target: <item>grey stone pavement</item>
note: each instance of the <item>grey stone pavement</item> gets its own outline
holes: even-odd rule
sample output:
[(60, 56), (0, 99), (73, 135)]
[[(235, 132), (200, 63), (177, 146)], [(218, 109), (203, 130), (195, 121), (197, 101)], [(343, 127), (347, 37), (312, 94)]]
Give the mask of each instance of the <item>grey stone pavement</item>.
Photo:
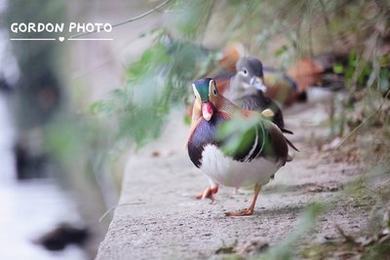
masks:
[[(206, 187), (207, 181), (200, 171), (192, 165), (187, 155), (186, 146), (188, 127), (183, 125), (183, 112), (173, 114), (161, 138), (157, 141), (136, 153), (131, 153), (125, 172), (121, 196), (105, 239), (100, 246), (97, 259), (200, 259), (215, 257), (216, 250), (222, 246), (232, 244), (236, 241), (242, 243), (261, 239), (272, 245), (282, 241), (294, 228), (298, 218), (308, 204), (314, 201), (328, 201), (335, 199), (342, 184), (347, 182), (359, 174), (358, 166), (332, 162), (323, 158), (312, 141), (327, 135), (327, 130), (319, 125), (327, 118), (328, 105), (321, 103), (296, 105), (286, 111), (285, 116), (288, 128), (294, 131), (294, 135), (288, 137), (301, 151), (294, 154), (294, 160), (279, 170), (274, 180), (265, 186), (257, 203), (255, 215), (247, 217), (224, 217), (224, 211), (240, 209), (247, 206), (252, 195), (251, 191), (235, 191), (230, 188), (222, 187), (217, 195), (216, 202), (194, 200), (194, 195)], [(326, 236), (337, 236), (336, 223), (348, 231), (355, 231), (365, 224), (365, 218), (357, 217), (366, 214), (358, 208), (350, 208), (340, 205), (323, 215), (312, 238), (319, 241)]]

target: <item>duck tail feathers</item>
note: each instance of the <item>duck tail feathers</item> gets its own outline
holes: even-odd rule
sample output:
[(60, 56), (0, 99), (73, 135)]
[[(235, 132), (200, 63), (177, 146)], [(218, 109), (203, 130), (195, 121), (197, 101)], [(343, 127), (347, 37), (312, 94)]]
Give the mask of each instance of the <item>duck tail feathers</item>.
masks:
[(296, 151), (299, 152), (299, 149), (296, 148), (291, 142), (292, 141), (289, 141), (285, 136), (285, 139), (288, 145)]
[(284, 128), (280, 128), (283, 133), (290, 134), (295, 134), (293, 132), (289, 130)]

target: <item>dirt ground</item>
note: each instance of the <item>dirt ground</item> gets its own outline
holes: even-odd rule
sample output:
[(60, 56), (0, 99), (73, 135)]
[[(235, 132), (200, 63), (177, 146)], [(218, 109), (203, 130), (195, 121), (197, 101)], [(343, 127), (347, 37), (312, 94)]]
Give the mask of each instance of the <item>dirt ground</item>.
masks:
[(358, 206), (351, 206), (349, 196), (339, 196), (345, 184), (357, 177), (362, 172), (358, 163), (334, 162), (319, 152), (317, 142), (325, 138), (330, 131), (321, 124), (328, 118), (329, 105), (323, 102), (316, 102), (309, 104), (298, 104), (286, 110), (285, 117), (288, 129), (294, 130), (295, 135), (288, 137), (301, 151), (294, 154), (294, 160), (279, 170), (274, 180), (265, 186), (257, 203), (255, 215), (247, 217), (226, 217), (223, 212), (247, 207), (253, 192), (239, 190), (237, 194), (232, 188), (221, 187), (216, 202), (194, 200), (194, 195), (206, 187), (207, 181), (200, 171), (190, 162), (185, 147), (188, 129), (182, 122), (182, 112), (173, 114), (173, 119), (168, 125), (163, 136), (156, 142), (135, 154), (130, 154), (125, 176), (119, 206), (115, 211), (105, 240), (101, 243), (97, 259), (190, 259), (218, 258), (222, 256), (216, 254), (221, 247), (235, 243), (242, 244), (252, 241), (261, 241), (272, 246), (282, 241), (296, 226), (297, 220), (307, 205), (314, 201), (329, 202), (335, 206), (320, 218), (313, 233), (307, 239), (318, 241), (339, 236), (335, 225), (341, 226), (346, 232), (355, 232), (367, 225), (368, 217), (367, 208)]

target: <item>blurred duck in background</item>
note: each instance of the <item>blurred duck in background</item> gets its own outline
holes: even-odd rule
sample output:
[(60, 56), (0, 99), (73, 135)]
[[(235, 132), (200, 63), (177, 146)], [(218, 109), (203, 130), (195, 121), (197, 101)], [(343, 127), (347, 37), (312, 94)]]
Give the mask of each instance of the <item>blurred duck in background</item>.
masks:
[(284, 105), (290, 105), (296, 100), (301, 99), (298, 97), (302, 94), (298, 90), (297, 85), (294, 80), (281, 70), (271, 67), (263, 66), (260, 61), (254, 61), (258, 59), (252, 56), (248, 56), (243, 45), (239, 43), (231, 44), (224, 48), (219, 57), (218, 61), (220, 69), (212, 75), (217, 82), (218, 88), (225, 92), (226, 89), (232, 86), (231, 81), (233, 78), (237, 79), (236, 75), (246, 71), (244, 70), (239, 70), (246, 67), (247, 71), (259, 75), (261, 70), (261, 79), (265, 96), (270, 98)]
[(229, 81), (224, 81), (220, 85), (217, 79), (217, 86), (220, 93), (226, 98), (231, 101), (236, 105), (244, 109), (257, 111), (261, 113), (267, 110), (271, 111), (268, 114), (272, 121), (283, 131), (281, 132), (292, 134), (292, 132), (285, 129), (284, 121), (281, 109), (280, 109), (279, 105), (266, 95), (267, 88), (264, 84), (263, 64), (258, 59), (251, 57), (241, 57), (236, 64), (236, 71), (235, 75), (231, 77)]
[[(263, 92), (265, 96), (274, 100), (284, 106), (289, 106), (295, 102), (306, 101), (308, 97), (308, 91), (310, 87), (317, 86), (328, 88), (331, 86), (331, 90), (338, 90), (344, 87), (342, 72), (337, 70), (337, 65), (344, 67), (348, 61), (348, 55), (341, 53), (324, 53), (311, 57), (304, 57), (299, 59), (294, 63), (285, 71), (275, 68), (267, 66), (262, 66), (263, 75), (262, 80), (264, 87)], [(218, 60), (219, 69), (211, 74), (218, 83), (218, 88), (224, 92), (231, 84), (231, 79), (240, 72), (240, 68), (242, 68), (243, 59), (257, 59), (254, 57), (249, 57), (243, 45), (239, 43), (235, 43), (226, 46), (222, 51)], [(253, 63), (252, 67), (257, 65)]]

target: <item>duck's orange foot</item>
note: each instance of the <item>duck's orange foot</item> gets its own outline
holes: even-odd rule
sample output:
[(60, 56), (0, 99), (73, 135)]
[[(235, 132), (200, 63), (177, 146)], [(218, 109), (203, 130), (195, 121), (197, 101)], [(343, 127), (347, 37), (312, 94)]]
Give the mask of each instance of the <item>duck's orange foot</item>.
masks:
[(208, 187), (202, 192), (195, 196), (197, 197), (194, 198), (199, 199), (206, 199), (206, 198), (211, 200), (214, 201), (215, 199), (214, 195), (218, 192), (218, 186), (211, 186), (209, 187)]
[(238, 211), (229, 212), (225, 212), (225, 216), (248, 216), (253, 215), (254, 211), (255, 210), (250, 208), (246, 208)]

